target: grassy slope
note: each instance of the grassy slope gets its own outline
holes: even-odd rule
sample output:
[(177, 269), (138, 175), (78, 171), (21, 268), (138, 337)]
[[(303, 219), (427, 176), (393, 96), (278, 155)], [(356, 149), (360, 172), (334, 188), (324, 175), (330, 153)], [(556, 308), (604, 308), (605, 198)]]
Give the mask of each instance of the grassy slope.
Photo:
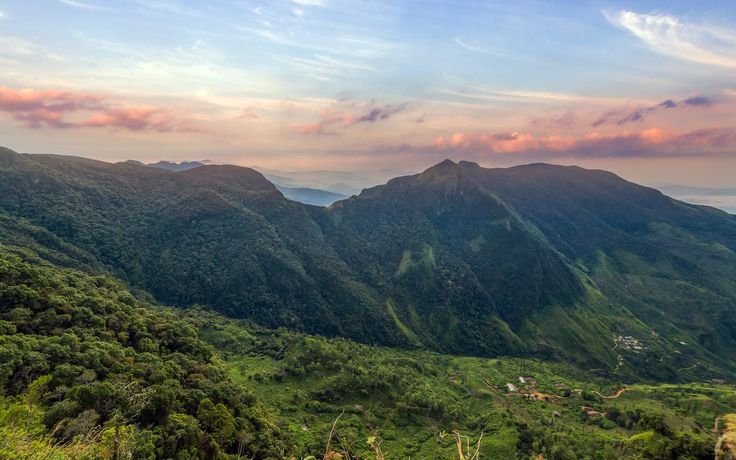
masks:
[[(736, 408), (736, 387), (706, 383), (680, 384), (626, 384), (559, 364), (512, 358), (489, 359), (443, 355), (422, 351), (404, 351), (356, 344), (345, 340), (327, 340), (280, 331), (251, 329), (212, 317), (205, 319), (198, 315), (202, 338), (218, 347), (233, 379), (249, 387), (263, 404), (284, 424), (284, 430), (295, 437), (299, 455), (322, 455), (333, 421), (343, 412), (337, 424), (337, 445), (359, 458), (374, 458), (366, 440), (373, 435), (382, 440), (381, 449), (390, 458), (453, 458), (455, 446), (451, 434), (455, 429), (473, 441), (483, 432), (482, 458), (524, 458), (544, 452), (547, 458), (667, 458), (674, 450), (679, 458), (711, 458), (717, 435), (710, 430), (715, 417)], [(532, 387), (519, 383), (518, 376), (534, 377), (533, 389), (550, 397), (545, 401), (533, 401), (507, 391), (506, 383), (514, 383), (520, 391), (530, 393)], [(586, 421), (580, 406), (587, 406), (621, 420)], [(624, 386), (629, 389), (616, 399), (604, 399), (594, 394), (611, 395)]]
[[(275, 427), (255, 436), (268, 436), (289, 455), (322, 457), (333, 421), (342, 412), (331, 449), (349, 451), (354, 458), (375, 458), (366, 440), (375, 435), (381, 442), (381, 449), (390, 458), (452, 458), (455, 453), (452, 433), (456, 430), (473, 442), (483, 433), (482, 458), (528, 458), (543, 452), (548, 459), (607, 458), (712, 458), (716, 435), (709, 430), (716, 416), (736, 411), (736, 389), (731, 386), (702, 383), (684, 385), (624, 384), (633, 390), (612, 401), (595, 396), (595, 390), (607, 396), (622, 387), (625, 376), (604, 377), (566, 365), (512, 358), (488, 359), (368, 346), (342, 339), (327, 339), (280, 330), (270, 330), (229, 320), (201, 310), (165, 311), (149, 306), (130, 309), (117, 304), (109, 304), (129, 316), (132, 324), (150, 318), (177, 325), (177, 330), (199, 330), (199, 338), (215, 346), (216, 354), (207, 364), (214, 370), (225, 368), (230, 377), (218, 376), (222, 388), (232, 388), (232, 382), (244, 388), (265, 412), (259, 416)], [(85, 343), (96, 344), (90, 337), (99, 333), (112, 348), (122, 346), (136, 363), (142, 356), (124, 334), (111, 336), (103, 323), (75, 322), (71, 330), (45, 326), (63, 325), (63, 318), (54, 319), (44, 301), (28, 303), (37, 318), (32, 322), (5, 315), (24, 333), (12, 333), (12, 327), (0, 335), (0, 342), (19, 341), (49, 343), (55, 353), (45, 358), (46, 367), (39, 371), (24, 369), (30, 358), (21, 355), (9, 377), (6, 396), (0, 399), (0, 455), (21, 458), (104, 458), (110, 455), (113, 429), (110, 417), (98, 419), (99, 429), (93, 424), (59, 444), (47, 422), (58, 401), (52, 390), (63, 363), (52, 356), (70, 354), (74, 362), (78, 349), (55, 338), (63, 332), (89, 337)], [(137, 301), (113, 281), (87, 277), (73, 270), (56, 269), (26, 251), (3, 247), (0, 256), (6, 263), (6, 292), (15, 292), (15, 279), (55, 301), (52, 308), (75, 312), (77, 302), (89, 304), (86, 296), (106, 298), (110, 302), (122, 295), (128, 303)], [(518, 376), (534, 377), (533, 390), (549, 396), (547, 401), (530, 401), (505, 389), (512, 382), (527, 394), (533, 388), (519, 383)], [(131, 430), (130, 444), (144, 431), (167, 426), (175, 415), (123, 427)], [(611, 420), (587, 421), (581, 413), (581, 405), (612, 414)], [(96, 381), (85, 386), (93, 388), (110, 379), (98, 370)], [(29, 383), (50, 372), (51, 377), (43, 386)], [(243, 406), (227, 403), (233, 413), (243, 413)], [(191, 385), (192, 379), (180, 377), (183, 385)]]

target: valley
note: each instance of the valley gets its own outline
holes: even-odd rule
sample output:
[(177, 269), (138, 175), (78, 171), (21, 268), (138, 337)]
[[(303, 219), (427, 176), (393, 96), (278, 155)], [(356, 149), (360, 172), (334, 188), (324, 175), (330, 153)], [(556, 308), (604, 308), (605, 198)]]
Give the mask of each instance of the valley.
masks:
[(605, 172), (538, 164), (506, 169), (485, 169), (473, 163), (444, 161), (416, 175), (397, 178), (325, 208), (290, 201), (257, 171), (233, 166), (202, 165), (181, 171), (50, 155), (22, 155), (6, 149), (0, 153), (0, 456), (28, 458), (450, 458), (460, 454), (485, 458), (712, 458), (720, 433), (713, 420), (736, 412), (736, 321), (736, 217), (714, 209), (680, 202)]

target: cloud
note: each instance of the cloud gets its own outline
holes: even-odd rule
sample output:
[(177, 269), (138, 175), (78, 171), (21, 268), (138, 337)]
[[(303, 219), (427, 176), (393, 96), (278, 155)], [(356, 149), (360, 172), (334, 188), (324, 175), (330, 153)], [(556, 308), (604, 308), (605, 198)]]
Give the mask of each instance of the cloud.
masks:
[(20, 38), (11, 36), (0, 37), (0, 49), (3, 54), (13, 54), (27, 56), (38, 54), (40, 49), (36, 44)]
[(398, 113), (406, 109), (408, 103), (403, 103), (395, 105), (388, 104), (381, 107), (377, 107), (372, 109), (367, 113), (359, 117), (355, 122), (356, 123), (368, 122), (373, 123), (381, 120), (385, 120)]
[(641, 122), (645, 120), (645, 115), (663, 110), (682, 109), (693, 107), (707, 108), (715, 104), (715, 99), (705, 96), (699, 95), (684, 99), (678, 102), (668, 99), (655, 105), (634, 110), (629, 112), (618, 109), (611, 110), (606, 112), (596, 119), (590, 126), (597, 127), (612, 122), (617, 119), (616, 124), (621, 125), (637, 122)]
[(88, 105), (97, 103), (100, 99), (99, 97), (87, 94), (76, 94), (71, 92), (55, 90), (36, 90), (26, 89), (16, 90), (5, 87), (0, 87), (0, 110), (13, 113), (18, 112), (25, 112), (40, 109), (47, 109), (61, 112), (66, 111), (75, 110), (79, 107), (84, 107)]
[(476, 100), (483, 103), (487, 101), (496, 101), (501, 102), (506, 101), (515, 103), (548, 104), (577, 104), (581, 103), (602, 104), (621, 103), (621, 99), (615, 98), (567, 93), (546, 91), (526, 90), (507, 90), (489, 87), (466, 85), (459, 90), (451, 89), (438, 89), (439, 93), (471, 100)]
[(650, 48), (656, 52), (682, 60), (732, 69), (736, 68), (736, 31), (706, 24), (696, 24), (684, 22), (673, 16), (662, 14), (642, 14), (625, 10), (614, 12), (604, 12), (605, 16), (612, 24), (629, 32), (642, 41)]
[(4, 19), (6, 17), (5, 13), (1, 10), (0, 11), (0, 19)]
[(326, 1), (322, 0), (291, 0), (293, 1), (293, 3), (304, 6), (324, 6)]
[(531, 123), (533, 126), (564, 127), (571, 127), (575, 125), (577, 121), (577, 116), (571, 111), (566, 111), (566, 112), (556, 115), (544, 117), (539, 117), (532, 120)]
[(106, 109), (98, 113), (93, 114), (91, 117), (76, 125), (76, 127), (98, 128), (120, 128), (132, 131), (142, 131), (147, 130), (161, 132), (194, 132), (199, 131), (187, 122), (179, 119), (170, 112), (159, 108), (151, 107), (131, 107), (133, 108), (115, 109)]
[(115, 11), (111, 8), (97, 5), (78, 1), (74, 0), (58, 0), (62, 3), (66, 5), (81, 9), (101, 11)]
[(0, 36), (0, 55), (10, 55), (19, 56), (24, 58), (37, 57), (41, 57), (51, 61), (61, 61), (65, 60), (61, 57), (48, 51), (35, 43), (13, 36)]
[(636, 132), (629, 132), (607, 135), (594, 132), (580, 137), (557, 135), (538, 136), (528, 133), (504, 133), (498, 134), (457, 132), (448, 136), (440, 136), (435, 139), (430, 150), (478, 156), (493, 154), (511, 154), (536, 158), (585, 157), (644, 157), (696, 155), (731, 152), (736, 146), (736, 129), (704, 129), (678, 134), (659, 128), (651, 128)]
[(195, 17), (200, 15), (199, 11), (187, 7), (176, 1), (162, 0), (136, 0), (137, 3), (146, 9), (163, 13), (174, 14)]
[(632, 122), (638, 122), (643, 121), (644, 117), (643, 116), (642, 111), (636, 111), (627, 115), (623, 118), (618, 121), (616, 124), (621, 125)]
[(695, 96), (682, 101), (682, 104), (692, 106), (709, 107), (714, 103), (713, 99), (703, 96)]
[[(336, 78), (343, 78), (357, 73), (378, 72), (377, 68), (371, 65), (351, 59), (337, 59), (329, 55), (316, 54), (312, 57), (305, 57), (273, 56), (273, 60), (292, 66), (302, 72), (303, 74), (322, 81), (330, 81)], [(271, 35), (271, 31), (263, 31), (265, 36)]]
[(598, 127), (609, 122), (613, 118), (621, 114), (621, 110), (609, 110), (602, 115), (598, 118), (592, 123), (591, 122), (591, 127)]
[(484, 49), (467, 43), (458, 37), (454, 37), (454, 42), (459, 46), (469, 51), (475, 52), (483, 54), (488, 54), (488, 51)]
[(30, 128), (39, 129), (45, 127), (63, 129), (86, 128), (104, 128), (123, 129), (132, 131), (183, 132), (199, 131), (191, 121), (182, 118), (172, 111), (155, 107), (122, 107), (118, 103), (100, 95), (59, 90), (14, 89), (0, 86), (0, 111), (8, 114), (16, 120), (25, 124)]
[(434, 139), (434, 146), (439, 149), (450, 149), (456, 151), (481, 151), (491, 153), (508, 153), (528, 151), (549, 150), (555, 151), (568, 149), (575, 144), (576, 140), (573, 136), (550, 136), (536, 137), (532, 134), (515, 132), (494, 134), (486, 133), (473, 133), (457, 132), (449, 136), (440, 136)]
[(294, 124), (290, 127), (298, 133), (308, 135), (335, 135), (337, 133), (328, 129), (341, 126), (345, 128), (362, 123), (375, 123), (386, 120), (403, 111), (407, 108), (408, 103), (376, 105), (372, 102), (366, 107), (358, 107), (364, 109), (360, 112), (353, 109), (356, 104), (345, 99), (340, 100), (337, 108), (332, 107), (322, 110), (319, 121), (311, 123), (301, 124)]

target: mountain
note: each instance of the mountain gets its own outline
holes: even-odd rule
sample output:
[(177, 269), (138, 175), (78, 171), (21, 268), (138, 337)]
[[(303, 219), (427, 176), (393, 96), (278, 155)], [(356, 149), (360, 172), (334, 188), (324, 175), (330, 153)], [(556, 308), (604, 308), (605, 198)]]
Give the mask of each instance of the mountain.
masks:
[(178, 163), (169, 161), (158, 161), (160, 162), (148, 164), (147, 166), (172, 171), (184, 171), (206, 165), (204, 162), (194, 161), (183, 161)]
[(248, 317), (268, 326), (286, 326), (332, 336), (345, 336), (364, 341), (396, 345), (408, 343), (386, 312), (379, 293), (358, 281), (351, 269), (340, 260), (325, 239), (320, 227), (312, 218), (308, 206), (288, 200), (259, 173), (251, 169), (232, 166), (204, 166), (180, 172), (127, 164), (112, 164), (79, 158), (48, 155), (20, 155), (6, 150), (0, 153), (0, 210), (6, 230), (0, 236), (4, 241), (17, 242), (31, 239), (53, 251), (53, 257), (73, 266), (121, 277), (136, 288), (146, 290), (162, 303), (181, 306), (203, 304), (235, 317)]
[[(174, 309), (152, 304), (146, 293), (131, 291), (110, 276), (94, 276), (48, 263), (34, 251), (44, 249), (30, 244), (25, 247), (0, 244), (0, 400), (0, 458), (48, 459), (149, 458), (239, 459), (244, 458), (386, 458), (382, 453), (401, 458), (458, 458), (461, 435), (473, 440), (481, 458), (537, 458), (540, 451), (561, 459), (586, 458), (612, 459), (671, 458), (709, 459), (729, 449), (732, 414), (736, 407), (736, 390), (731, 385), (702, 382), (658, 385), (630, 382), (622, 390), (616, 376), (607, 378), (563, 364), (533, 359), (451, 356), (425, 351), (369, 346), (342, 339), (328, 339), (230, 320), (202, 309)], [(726, 421), (722, 434), (709, 429), (713, 419)], [(443, 436), (447, 427), (457, 431), (456, 437)]]
[[(279, 191), (288, 199), (306, 204), (321, 206), (328, 206), (334, 202), (345, 198), (347, 196), (341, 194), (319, 189), (304, 187), (292, 187), (282, 186), (274, 182)], [(213, 163), (207, 160), (201, 161), (185, 161), (181, 162), (161, 161), (145, 165), (150, 167), (176, 172), (186, 171), (192, 169), (207, 165), (212, 165)], [(126, 163), (131, 164), (144, 165), (146, 164), (129, 159)], [(290, 181), (284, 177), (284, 180)]]
[(309, 188), (298, 188), (286, 187), (275, 184), (278, 190), (288, 199), (306, 204), (318, 206), (328, 206), (339, 200), (346, 198), (346, 196), (324, 190)]
[(547, 244), (520, 218), (500, 200), (472, 181), (453, 163), (446, 161), (416, 176), (391, 180), (388, 184), (367, 190), (326, 210), (320, 221), (327, 236), (347, 264), (362, 275), (367, 284), (382, 287), (389, 310), (409, 336), (420, 344), (439, 342), (443, 348), (459, 351), (472, 349), (483, 354), (509, 353), (524, 347), (523, 340), (515, 332), (532, 312), (556, 305), (572, 306), (583, 297), (584, 288), (577, 276), (560, 255)]
[(128, 163), (114, 164), (54, 155), (21, 155), (5, 149), (0, 155), (0, 243), (41, 245), (43, 257), (57, 264), (122, 278), (133, 289), (148, 292), (158, 301), (177, 306), (204, 305), (234, 317), (251, 319), (266, 326), (278, 326), (383, 345), (424, 348), (451, 353), (487, 356), (514, 355), (560, 359), (621, 376), (647, 376), (675, 380), (695, 375), (706, 378), (734, 375), (736, 363), (726, 358), (736, 352), (736, 218), (721, 211), (676, 201), (655, 190), (633, 184), (607, 172), (540, 164), (504, 169), (485, 169), (473, 163), (445, 161), (419, 174), (397, 178), (326, 208), (292, 202), (261, 174), (249, 168), (205, 165), (177, 173)]

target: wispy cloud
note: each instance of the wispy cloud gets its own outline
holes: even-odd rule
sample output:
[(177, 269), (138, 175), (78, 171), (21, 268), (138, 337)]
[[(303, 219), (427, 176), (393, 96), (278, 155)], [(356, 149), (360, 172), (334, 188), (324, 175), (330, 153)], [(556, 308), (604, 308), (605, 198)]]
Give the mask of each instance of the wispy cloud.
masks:
[(8, 36), (6, 37), (0, 37), (0, 48), (2, 53), (5, 54), (31, 55), (35, 54), (39, 48), (37, 45), (27, 40), (16, 37)]
[(695, 96), (690, 98), (689, 98), (682, 101), (682, 104), (689, 106), (704, 107), (708, 107), (714, 104), (714, 99), (704, 96)]
[(324, 6), (326, 1), (322, 0), (292, 0), (293, 2), (299, 5), (308, 6)]
[(200, 131), (193, 123), (173, 111), (158, 107), (146, 106), (125, 106), (114, 100), (97, 94), (60, 90), (51, 90), (17, 89), (0, 87), (0, 111), (8, 114), (14, 119), (34, 129), (47, 127), (61, 129), (86, 128), (102, 128), (123, 129), (132, 131), (191, 132)]
[(372, 102), (367, 104), (356, 104), (345, 99), (338, 102), (336, 106), (323, 109), (320, 114), (320, 119), (316, 122), (297, 124), (291, 125), (291, 128), (298, 133), (308, 135), (334, 135), (338, 133), (329, 129), (339, 127), (346, 128), (357, 124), (366, 123), (372, 124), (390, 119), (395, 115), (403, 111), (408, 107), (408, 103), (378, 105)]
[(535, 103), (573, 103), (586, 102), (609, 103), (617, 100), (610, 98), (549, 91), (525, 90), (510, 90), (487, 88), (476, 86), (467, 86), (460, 90), (450, 89), (439, 89), (440, 93), (453, 96), (481, 101), (499, 101)]
[(5, 13), (1, 10), (0, 11), (0, 19), (4, 19), (6, 17)]
[(76, 127), (97, 128), (119, 128), (134, 131), (180, 132), (197, 132), (201, 130), (196, 128), (188, 121), (180, 118), (170, 111), (155, 107), (132, 107), (123, 109), (109, 108), (94, 114), (82, 122), (75, 125)]
[(376, 72), (377, 69), (367, 64), (346, 59), (337, 59), (327, 55), (316, 54), (310, 58), (282, 56), (273, 56), (274, 60), (287, 64), (306, 72), (306, 75), (317, 79), (329, 81), (336, 77), (340, 77), (355, 73), (370, 72)]
[(114, 11), (114, 9), (107, 7), (89, 3), (77, 1), (78, 0), (58, 0), (62, 3), (69, 6), (77, 8), (89, 10), (104, 11)]
[(469, 51), (486, 54), (489, 52), (483, 48), (473, 45), (467, 43), (458, 37), (454, 37), (454, 42), (459, 46)]
[(725, 153), (736, 147), (736, 132), (732, 129), (702, 129), (679, 134), (660, 128), (651, 128), (636, 132), (626, 132), (606, 135), (594, 132), (583, 136), (557, 135), (536, 136), (530, 133), (497, 133), (457, 132), (451, 135), (437, 137), (432, 148), (424, 148), (425, 152), (435, 150), (468, 156), (499, 154), (513, 154), (519, 156), (528, 156), (527, 160), (542, 158), (578, 157), (599, 158), (636, 157), (660, 157), (717, 154)]
[(169, 0), (136, 0), (138, 4), (149, 10), (162, 13), (189, 16), (201, 16), (201, 13), (178, 2)]
[(677, 102), (670, 98), (655, 105), (636, 109), (632, 111), (628, 111), (616, 109), (607, 111), (594, 121), (590, 126), (597, 127), (615, 121), (617, 125), (623, 125), (629, 123), (644, 121), (646, 115), (666, 110), (676, 109), (699, 108), (704, 108), (711, 107), (716, 101), (711, 97), (699, 95), (687, 98)]
[(63, 59), (59, 56), (50, 52), (37, 44), (24, 39), (12, 36), (0, 36), (0, 55), (13, 55), (27, 57), (37, 56), (46, 58), (50, 61), (62, 61)]
[(624, 10), (613, 12), (604, 12), (607, 19), (613, 24), (631, 33), (656, 52), (687, 61), (728, 68), (736, 68), (736, 31), (708, 24), (698, 24), (685, 22), (676, 17), (664, 14), (648, 13), (638, 13), (631, 11)]

